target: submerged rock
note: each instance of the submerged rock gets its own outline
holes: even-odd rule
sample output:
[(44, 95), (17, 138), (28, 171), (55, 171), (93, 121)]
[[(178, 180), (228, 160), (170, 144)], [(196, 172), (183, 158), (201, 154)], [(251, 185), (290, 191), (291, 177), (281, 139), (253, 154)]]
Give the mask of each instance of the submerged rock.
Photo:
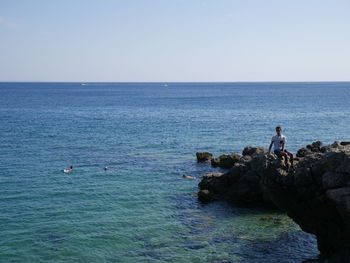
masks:
[(299, 158), (295, 161), (295, 169), (290, 169), (285, 166), (283, 161), (274, 154), (261, 147), (246, 147), (243, 151), (243, 157), (236, 161), (231, 169), (227, 173), (212, 175), (205, 175), (199, 185), (200, 191), (198, 195), (199, 199), (207, 202), (220, 199), (239, 204), (272, 205), (284, 211), (305, 231), (316, 235), (319, 249), (322, 255), (329, 258), (330, 262), (350, 262), (350, 143), (336, 142), (330, 145), (323, 146), (321, 142), (315, 142), (298, 151)]

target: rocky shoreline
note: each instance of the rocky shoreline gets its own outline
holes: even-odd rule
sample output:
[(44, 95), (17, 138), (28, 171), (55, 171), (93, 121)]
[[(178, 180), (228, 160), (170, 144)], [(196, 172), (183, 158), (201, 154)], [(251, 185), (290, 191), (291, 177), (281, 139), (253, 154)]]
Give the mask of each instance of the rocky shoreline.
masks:
[(302, 230), (315, 235), (317, 239), (318, 248), (321, 252), (321, 256), (329, 262), (350, 262), (350, 142), (335, 142), (330, 145), (324, 145), (318, 141), (306, 146), (298, 151), (293, 168), (286, 166), (284, 162), (274, 154), (262, 147), (246, 147), (240, 155), (233, 153), (214, 158), (212, 154), (204, 152), (196, 153), (198, 162), (210, 162), (213, 167), (221, 167), (229, 170), (224, 173), (213, 173), (204, 175), (199, 185), (198, 199), (204, 202), (210, 202), (216, 200), (225, 200), (232, 203), (244, 205), (272, 206), (284, 211), (300, 226)]

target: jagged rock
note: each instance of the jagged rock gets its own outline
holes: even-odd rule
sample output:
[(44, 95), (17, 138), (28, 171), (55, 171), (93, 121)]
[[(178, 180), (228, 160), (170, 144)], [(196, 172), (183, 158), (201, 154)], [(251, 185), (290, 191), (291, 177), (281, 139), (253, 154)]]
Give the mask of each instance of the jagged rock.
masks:
[(306, 148), (302, 148), (298, 150), (296, 156), (299, 157), (305, 157), (305, 154), (306, 156), (308, 152), (311, 152)]
[(338, 188), (345, 184), (345, 180), (343, 174), (331, 173), (333, 172), (327, 171), (322, 176), (322, 188), (325, 189), (329, 189)]
[(206, 162), (211, 160), (213, 156), (211, 153), (207, 152), (197, 152), (196, 154), (197, 160), (197, 162)]
[[(209, 190), (212, 194), (216, 196), (216, 199), (223, 199), (231, 202), (243, 204), (259, 204), (272, 205), (271, 201), (263, 193), (260, 184), (260, 179), (258, 171), (263, 170), (269, 160), (277, 161), (277, 157), (273, 154), (268, 153), (268, 151), (261, 147), (251, 147), (255, 148), (249, 152), (255, 157), (248, 156), (240, 157), (236, 153), (234, 161), (229, 164), (233, 166), (228, 172), (220, 174), (212, 174), (204, 175), (202, 180), (199, 184), (199, 188), (202, 190)], [(232, 154), (224, 156), (232, 156)]]
[(323, 149), (322, 151), (322, 142), (318, 141), (316, 142), (311, 143), (313, 144), (308, 145), (304, 148), (299, 149), (296, 155), (298, 157), (304, 157), (308, 154), (311, 154), (315, 152), (321, 152), (325, 150)]
[(208, 173), (202, 176), (205, 178), (219, 177), (223, 175), (225, 173), (221, 173), (220, 172), (216, 173)]
[(252, 159), (252, 157), (248, 155), (245, 155), (241, 157), (240, 162), (241, 163), (245, 164), (249, 164)]
[(247, 155), (249, 156), (253, 156), (255, 154), (263, 154), (268, 152), (268, 150), (266, 148), (262, 147), (257, 147), (247, 146), (249, 147), (245, 147), (242, 153), (243, 156)]
[(239, 162), (241, 157), (240, 155), (233, 153), (229, 155), (222, 155), (217, 158), (212, 159), (211, 161), (211, 165), (214, 167), (219, 167), (223, 168), (228, 169), (233, 167), (235, 163)]
[(207, 190), (211, 192), (212, 194), (216, 194), (219, 198), (221, 195), (220, 193), (224, 187), (225, 181), (223, 178), (224, 174), (222, 173), (213, 173), (211, 174), (207, 174), (203, 176), (203, 178), (199, 184), (199, 188), (202, 190)]
[(326, 151), (322, 154), (315, 151), (311, 154), (306, 155), (304, 159), (300, 161), (296, 170), (294, 173), (288, 173), (286, 177), (294, 177), (294, 182), (288, 185), (280, 178), (285, 177), (281, 174), (275, 177), (269, 174), (263, 174), (263, 183), (264, 191), (266, 191), (275, 205), (286, 212), (305, 231), (316, 235), (319, 249), (324, 256), (329, 257), (333, 261), (341, 255), (343, 262), (348, 262), (350, 258), (343, 253), (345, 251), (350, 251), (350, 186), (350, 151), (345, 151), (344, 147), (337, 143), (325, 147)]
[(343, 150), (345, 150), (347, 145), (343, 145), (339, 142), (337, 141), (336, 140), (333, 144), (324, 146), (321, 148), (321, 152), (337, 152)]
[(215, 200), (215, 198), (213, 194), (208, 190), (200, 190), (198, 193), (198, 199), (203, 202), (206, 203), (210, 202)]
[(305, 231), (316, 235), (320, 253), (331, 262), (350, 262), (350, 144), (335, 142), (330, 145), (323, 146), (321, 142), (315, 142), (304, 148), (303, 152), (295, 163), (295, 169), (288, 169), (276, 155), (269, 153), (263, 147), (245, 147), (243, 155), (227, 173), (215, 175), (205, 176), (199, 184), (200, 189), (209, 197), (204, 200), (214, 200), (221, 199), (240, 204), (271, 204), (284, 211)]
[(321, 150), (322, 142), (318, 141), (315, 142), (314, 142), (311, 144), (306, 146), (306, 149), (307, 147), (310, 151), (315, 152), (320, 152)]

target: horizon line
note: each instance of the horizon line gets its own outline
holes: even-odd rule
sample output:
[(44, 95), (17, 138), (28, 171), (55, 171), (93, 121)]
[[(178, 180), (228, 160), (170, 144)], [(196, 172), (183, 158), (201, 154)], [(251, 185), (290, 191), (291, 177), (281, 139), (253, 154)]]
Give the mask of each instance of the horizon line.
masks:
[(307, 82), (312, 83), (324, 83), (345, 82), (350, 82), (350, 80), (335, 80), (319, 81), (315, 80), (317, 81), (0, 81), (0, 83), (303, 83)]

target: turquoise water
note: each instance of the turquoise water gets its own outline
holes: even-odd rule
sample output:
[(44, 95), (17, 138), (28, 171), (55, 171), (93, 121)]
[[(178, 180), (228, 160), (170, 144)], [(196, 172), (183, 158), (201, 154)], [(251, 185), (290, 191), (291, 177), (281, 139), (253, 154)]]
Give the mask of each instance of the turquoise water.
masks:
[[(195, 151), (210, 151), (216, 155), (231, 152), (241, 152), (246, 145), (268, 146), (276, 125), (282, 125), (288, 140), (288, 150), (293, 151), (315, 140), (331, 143), (335, 140), (350, 140), (350, 83), (168, 83), (167, 87), (159, 83), (61, 83), (0, 83), (0, 145), (1, 149), (0, 170), (0, 223), (1, 227), (0, 262), (297, 262), (318, 256), (315, 238), (303, 232), (284, 214), (261, 209), (237, 207), (221, 202), (204, 205), (198, 202), (196, 196), (198, 181), (181, 179), (182, 174), (197, 176), (217, 170), (203, 164), (196, 164)], [(71, 165), (75, 166), (74, 171), (67, 174), (61, 171)], [(116, 169), (104, 171), (105, 165)]]

